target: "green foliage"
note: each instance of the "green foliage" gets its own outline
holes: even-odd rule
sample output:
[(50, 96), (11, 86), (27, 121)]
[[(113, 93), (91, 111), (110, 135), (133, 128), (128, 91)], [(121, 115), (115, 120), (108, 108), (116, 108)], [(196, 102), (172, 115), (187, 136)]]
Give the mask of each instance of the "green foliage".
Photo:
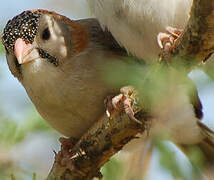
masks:
[(136, 89), (138, 93), (139, 101), (144, 109), (144, 110), (149, 112), (155, 105), (168, 100), (167, 95), (170, 91), (172, 97), (174, 92), (176, 97), (176, 92), (171, 89), (177, 90), (175, 89), (182, 84), (183, 88), (186, 88), (186, 91), (190, 91), (192, 85), (190, 80), (186, 77), (185, 72), (174, 70), (176, 69), (171, 68), (165, 64), (146, 65), (138, 61), (134, 61), (131, 59), (126, 59), (128, 60), (113, 62), (115, 63), (106, 63), (103, 68), (104, 68), (103, 73), (104, 71), (103, 77), (106, 82), (111, 86), (118, 89), (125, 86), (130, 85)]
[(160, 155), (160, 163), (162, 167), (169, 170), (175, 179), (179, 179), (188, 180), (182, 172), (177, 162), (176, 161), (175, 156), (175, 152), (170, 149), (165, 143), (165, 142), (161, 140), (158, 138), (159, 139), (154, 139), (153, 141), (155, 145), (155, 146), (158, 150)]
[[(1, 123), (0, 129), (0, 133), (1, 145), (3, 144), (5, 145), (14, 144), (14, 141), (16, 141), (18, 132), (18, 125), (13, 121), (6, 120), (2, 120)], [(18, 136), (19, 138), (19, 135)]]
[(1, 120), (0, 129), (0, 145), (5, 147), (6, 146), (10, 146), (17, 143), (21, 141), (26, 137), (28, 133), (38, 131), (44, 131), (49, 130), (49, 126), (47, 125), (45, 121), (38, 117), (31, 118), (34, 116), (27, 118), (26, 119), (21, 125), (16, 122), (12, 120), (5, 119)]
[(5, 52), (4, 46), (3, 45), (1, 41), (0, 42), (0, 54)]
[[(0, 177), (4, 177), (4, 180), (8, 179), (8, 180), (19, 180), (15, 177), (15, 175), (11, 174), (11, 177), (10, 178), (9, 177), (8, 178), (4, 176), (2, 176), (0, 175)], [(37, 180), (37, 178), (36, 178), (36, 173), (33, 173), (33, 175), (32, 175), (32, 180)], [(6, 178), (6, 179), (5, 179)]]
[(120, 178), (121, 172), (123, 168), (122, 167), (121, 161), (120, 163), (117, 159), (113, 158), (110, 161), (103, 166), (101, 171), (104, 177), (104, 180), (119, 180)]
[(11, 180), (16, 180), (15, 176), (12, 174), (11, 176)]
[[(14, 146), (16, 144), (23, 141), (28, 134), (34, 132), (45, 131), (50, 130), (49, 126), (47, 125), (45, 121), (41, 119), (38, 115), (32, 114), (24, 120), (22, 124), (15, 122), (17, 121), (6, 119), (1, 113), (0, 128), (0, 162), (1, 160), (0, 167), (0, 179), (7, 180), (26, 179), (26, 177), (32, 177), (32, 180), (36, 180), (36, 174), (34, 173), (33, 175), (28, 172), (24, 169), (18, 164), (16, 164), (11, 156), (10, 152), (10, 148)], [(15, 176), (14, 174), (10, 173), (15, 173)]]
[(203, 169), (205, 166), (205, 159), (204, 155), (198, 147), (192, 146), (194, 147), (189, 148), (187, 153), (188, 157), (189, 160), (192, 165), (192, 170), (191, 174), (194, 180), (195, 179), (196, 179), (201, 176), (199, 170), (199, 169)]
[(23, 130), (26, 131), (30, 132), (37, 131), (44, 131), (51, 130), (50, 126), (36, 113), (37, 114), (33, 113), (29, 115), (26, 119), (22, 125)]
[(158, 149), (160, 157), (160, 162), (161, 166), (169, 171), (175, 179), (190, 180), (194, 180), (199, 178), (200, 176), (202, 179), (199, 169), (203, 167), (204, 163), (204, 159), (203, 155), (200, 150), (194, 147), (188, 150), (188, 159), (189, 159), (192, 166), (191, 167), (189, 172), (187, 173), (182, 170), (181, 167), (177, 161), (175, 157), (175, 151), (170, 148), (166, 143), (166, 142), (162, 140), (159, 138), (154, 138), (153, 141), (154, 144), (157, 149)]
[(36, 180), (37, 178), (36, 177), (36, 173), (33, 173), (33, 177), (32, 180)]

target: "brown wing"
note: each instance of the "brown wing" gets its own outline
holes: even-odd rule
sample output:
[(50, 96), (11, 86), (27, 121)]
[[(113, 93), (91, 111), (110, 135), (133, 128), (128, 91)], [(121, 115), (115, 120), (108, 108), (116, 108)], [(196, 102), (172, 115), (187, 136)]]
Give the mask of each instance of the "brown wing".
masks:
[(99, 23), (96, 19), (92, 18), (88, 18), (90, 19), (85, 19), (79, 20), (77, 21), (88, 29), (88, 37), (91, 42), (94, 42), (94, 45), (98, 47), (96, 48), (101, 48), (107, 50), (109, 50), (120, 55), (128, 56), (128, 54), (126, 50), (119, 45), (112, 35), (107, 29), (103, 30)]

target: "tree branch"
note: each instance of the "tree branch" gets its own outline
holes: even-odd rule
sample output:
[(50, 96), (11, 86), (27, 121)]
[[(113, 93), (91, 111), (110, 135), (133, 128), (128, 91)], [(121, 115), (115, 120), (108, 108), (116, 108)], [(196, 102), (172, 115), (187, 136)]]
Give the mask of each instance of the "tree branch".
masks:
[[(63, 165), (56, 159), (51, 171), (48, 177), (48, 180), (62, 180), (66, 179), (73, 180), (90, 180), (94, 177), (101, 177), (100, 168), (115, 154), (122, 149), (124, 145), (128, 143), (130, 140), (135, 139), (137, 134), (145, 131), (147, 127), (147, 115), (141, 110), (136, 111), (136, 117), (143, 123), (141, 124), (137, 123), (129, 118), (129, 117), (125, 112), (121, 112), (114, 110), (111, 114), (111, 118), (105, 115), (81, 138), (71, 150), (71, 155), (75, 158), (71, 158), (70, 161)], [(58, 155), (61, 153), (59, 151)]]
[(180, 63), (184, 66), (186, 66), (191, 69), (193, 68), (200, 63), (205, 62), (211, 55), (214, 51), (214, 1), (212, 0), (193, 0), (193, 3), (190, 14), (190, 18), (186, 27), (183, 33), (180, 37), (176, 43), (174, 48), (172, 52), (172, 60), (170, 60), (174, 63)]

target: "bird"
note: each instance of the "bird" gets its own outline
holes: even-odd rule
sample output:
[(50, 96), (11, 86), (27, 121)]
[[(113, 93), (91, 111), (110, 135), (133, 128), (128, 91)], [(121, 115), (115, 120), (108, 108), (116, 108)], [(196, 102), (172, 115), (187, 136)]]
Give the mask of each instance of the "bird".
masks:
[(109, 32), (103, 32), (98, 23), (95, 19), (88, 19), (72, 21), (66, 17), (50, 11), (38, 9), (38, 10), (25, 11), (15, 17), (7, 23), (2, 36), (2, 40), (6, 50), (7, 62), (12, 73), (21, 83), (25, 88), (28, 95), (43, 118), (60, 133), (68, 137), (78, 138), (105, 112), (104, 107), (104, 100), (106, 96), (118, 91), (118, 88), (112, 88), (107, 86), (101, 77), (104, 65), (106, 61), (110, 62), (119, 61), (127, 56), (125, 51), (118, 45)]
[[(130, 60), (136, 65), (140, 67), (145, 65), (143, 62), (134, 56), (130, 56), (125, 49), (120, 46), (108, 30), (103, 30), (97, 19), (92, 18), (77, 20), (72, 20), (55, 12), (41, 9), (27, 10), (16, 16), (6, 24), (2, 37), (2, 41), (6, 51), (6, 57), (9, 68), (13, 75), (20, 81), (37, 110), (40, 114), (53, 128), (66, 137), (80, 138), (105, 112), (104, 101), (107, 96), (111, 95), (115, 96), (120, 93), (120, 87), (111, 85), (103, 79), (103, 71), (109, 68), (114, 72), (121, 72), (118, 68), (117, 63), (130, 66)], [(178, 72), (173, 70), (163, 83), (151, 85), (152, 80), (158, 77), (150, 79), (146, 85), (153, 87), (149, 90), (152, 107), (149, 111), (155, 122), (154, 131), (150, 134), (156, 134), (161, 129), (165, 130), (176, 143), (185, 144), (196, 144), (206, 139), (198, 124), (203, 115), (201, 102), (198, 96), (196, 86), (187, 78), (176, 78), (181, 76)], [(127, 71), (127, 76), (134, 73)], [(120, 75), (118, 75), (127, 80), (127, 77)], [(129, 85), (124, 80), (124, 86)], [(162, 95), (155, 96), (158, 92)]]
[(171, 26), (179, 30), (184, 28), (189, 18), (189, 14), (192, 4), (192, 0), (161, 0), (163, 1), (155, 0), (116, 0), (118, 1), (110, 0), (88, 0), (89, 7), (92, 13), (99, 21), (103, 29), (108, 29), (119, 44), (123, 47), (130, 53), (138, 57), (144, 59), (148, 63), (156, 63), (160, 52), (160, 48), (157, 42), (157, 37), (160, 32), (165, 32), (167, 28)]

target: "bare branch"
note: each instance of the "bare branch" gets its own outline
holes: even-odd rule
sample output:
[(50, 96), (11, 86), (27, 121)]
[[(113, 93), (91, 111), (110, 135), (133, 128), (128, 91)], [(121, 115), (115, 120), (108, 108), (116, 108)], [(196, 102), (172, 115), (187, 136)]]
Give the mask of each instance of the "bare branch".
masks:
[(205, 62), (211, 55), (214, 51), (214, 1), (212, 0), (193, 0), (193, 3), (190, 14), (190, 18), (186, 27), (183, 33), (180, 37), (176, 43), (174, 48), (172, 52), (172, 57), (171, 62), (176, 63), (176, 65), (180, 63), (184, 66), (185, 66), (191, 69), (195, 66), (202, 62)]
[(56, 160), (48, 178), (50, 180), (54, 179), (59, 180), (65, 179), (74, 180), (79, 180), (83, 179), (86, 180), (90, 180), (94, 177), (101, 177), (100, 169), (112, 156), (122, 149), (124, 145), (128, 143), (130, 140), (135, 139), (137, 134), (143, 132), (146, 128), (146, 115), (142, 111), (138, 111), (136, 115), (143, 124), (139, 124), (129, 118), (127, 114), (123, 112), (114, 111), (110, 119), (106, 114), (84, 135), (72, 149), (71, 151), (74, 158), (69, 161), (64, 167)]

